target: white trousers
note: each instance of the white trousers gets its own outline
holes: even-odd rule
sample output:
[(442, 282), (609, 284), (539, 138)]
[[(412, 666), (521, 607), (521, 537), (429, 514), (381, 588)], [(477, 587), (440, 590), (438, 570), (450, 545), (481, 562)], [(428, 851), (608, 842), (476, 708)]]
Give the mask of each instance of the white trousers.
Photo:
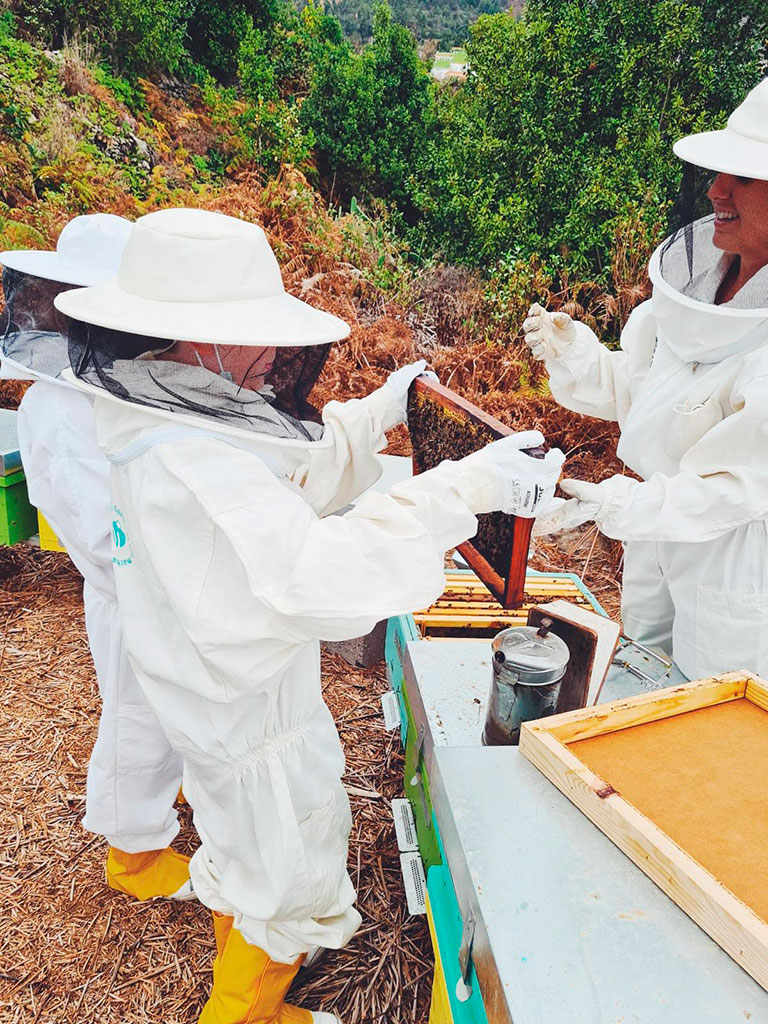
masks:
[(89, 831), (104, 835), (111, 845), (127, 852), (139, 852), (165, 848), (180, 831), (174, 804), (181, 784), (182, 770), (180, 757), (173, 751), (157, 718), (148, 703), (127, 659), (117, 604), (107, 600), (86, 581), (84, 587), (86, 628), (97, 674), (102, 703), (97, 740), (92, 752), (88, 769), (84, 826)]
[(255, 688), (253, 696), (233, 703), (216, 703), (162, 680), (141, 679), (173, 745), (184, 758), (184, 792), (194, 811), (194, 821), (201, 843), (191, 862), (190, 872), (197, 897), (205, 907), (234, 917), (235, 926), (248, 942), (266, 951), (272, 959), (288, 963), (314, 946), (343, 948), (362, 922), (354, 906), (356, 894), (347, 871), (348, 840), (352, 822), (349, 801), (341, 781), (345, 759), (334, 721), (321, 696), (319, 642), (308, 643), (299, 648), (291, 662), (269, 687)]
[(721, 537), (701, 543), (631, 542), (626, 545), (622, 615), (626, 634), (649, 646), (659, 646), (671, 655), (683, 674), (692, 679), (743, 669), (768, 678), (768, 525), (762, 520), (738, 528)]
[(675, 609), (657, 555), (657, 543), (637, 541), (624, 544), (624, 565), (621, 608), (623, 629), (626, 636), (651, 648), (658, 647), (672, 657), (672, 641)]
[(105, 836), (110, 844), (127, 852), (140, 852), (167, 847), (179, 830), (174, 804), (182, 779), (181, 758), (172, 749), (127, 660), (117, 605), (111, 554), (111, 507), (109, 487), (109, 464), (98, 445), (91, 399), (72, 388), (41, 381), (31, 386), (21, 403), (18, 420), (19, 443), (31, 502), (43, 511), (83, 577), (86, 630), (97, 676), (102, 705), (97, 741), (89, 764), (84, 828)]

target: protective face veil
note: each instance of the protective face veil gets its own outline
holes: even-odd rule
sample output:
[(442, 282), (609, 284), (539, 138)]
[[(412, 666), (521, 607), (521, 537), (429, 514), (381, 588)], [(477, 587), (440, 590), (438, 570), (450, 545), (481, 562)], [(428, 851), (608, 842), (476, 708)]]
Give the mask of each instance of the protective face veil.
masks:
[[(715, 215), (709, 214), (671, 234), (655, 251), (649, 267), (649, 274), (654, 285), (665, 297), (684, 296), (712, 308), (714, 316), (713, 324), (718, 324), (721, 332), (728, 334), (727, 321), (734, 318), (726, 310), (752, 310), (759, 319), (762, 310), (768, 317), (768, 265), (752, 276), (730, 301), (715, 305), (718, 288), (736, 256), (715, 246), (713, 239), (715, 227)], [(692, 316), (697, 308), (691, 302), (690, 309)], [(736, 314), (736, 319), (745, 319), (741, 314)]]
[(132, 225), (126, 219), (110, 214), (90, 214), (76, 217), (67, 223), (60, 233), (55, 250), (10, 250), (0, 253), (5, 309), (0, 319), (0, 354), (3, 360), (0, 375), (26, 379), (46, 378), (58, 380), (68, 365), (67, 346), (60, 335), (63, 319), (54, 306), (55, 296), (80, 287), (97, 284), (115, 273)]
[(307, 398), (322, 370), (331, 345), (327, 344), (307, 347), (243, 346), (181, 341), (177, 343), (130, 334), (67, 319), (66, 330), (69, 343), (69, 358), (75, 375), (124, 401), (183, 417), (202, 417), (247, 431), (278, 437), (317, 440), (322, 432), (316, 413)]
[(0, 353), (3, 363), (3, 375), (26, 377), (39, 375), (57, 378), (68, 365), (67, 345), (60, 332), (63, 318), (53, 305), (56, 295), (73, 287), (59, 282), (37, 277), (22, 271), (4, 267), (2, 273), (2, 283), (6, 306), (0, 317)]

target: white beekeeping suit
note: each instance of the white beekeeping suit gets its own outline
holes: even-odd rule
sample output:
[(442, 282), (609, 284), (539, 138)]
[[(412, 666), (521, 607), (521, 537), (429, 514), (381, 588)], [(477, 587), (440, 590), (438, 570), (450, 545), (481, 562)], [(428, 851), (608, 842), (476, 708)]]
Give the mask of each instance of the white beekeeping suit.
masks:
[(362, 635), (383, 617), (427, 604), (443, 590), (443, 552), (476, 532), (476, 512), (499, 508), (531, 515), (551, 498), (563, 455), (555, 451), (540, 463), (517, 450), (540, 442), (541, 434), (524, 434), (380, 494), (370, 494), (344, 516), (327, 515), (365, 490), (381, 472), (374, 453), (385, 445), (384, 431), (405, 419), (406, 391), (424, 363), (396, 371), (385, 385), (365, 399), (326, 405), (319, 421), (309, 419), (308, 393), (320, 372), (331, 341), (347, 336), (348, 325), (285, 294), (277, 264), (261, 229), (222, 215), (175, 209), (138, 220), (115, 282), (58, 297), (81, 386), (95, 397), (99, 440), (112, 464), (113, 526), (117, 586), (129, 654), (146, 695), (184, 761), (184, 790), (193, 808), (201, 843), (190, 869), (199, 899), (213, 910), (218, 950), (213, 991), (200, 1019), (207, 1024), (243, 1024), (248, 1021), (330, 1022), (336, 1017), (282, 1005), (288, 986), (310, 946), (342, 947), (360, 925), (346, 864), (351, 811), (342, 783), (344, 756), (332, 718), (321, 696), (319, 639), (340, 640)]
[(634, 310), (622, 332), (620, 352), (608, 351), (585, 325), (534, 306), (524, 328), (535, 355), (545, 360), (553, 396), (566, 408), (620, 423), (619, 456), (642, 480), (617, 475), (596, 485), (565, 480), (563, 490), (574, 497), (538, 528), (553, 531), (594, 519), (603, 533), (626, 543), (622, 613), (626, 632), (642, 642), (665, 647), (689, 678), (742, 668), (768, 674), (768, 126), (768, 80), (757, 87), (731, 117), (727, 129), (682, 139), (674, 149), (682, 158), (719, 172), (709, 192), (715, 212), (669, 237), (655, 252), (649, 267), (653, 297)]
[(114, 273), (131, 228), (130, 222), (111, 214), (76, 217), (63, 229), (55, 251), (11, 251), (0, 254), (6, 305), (1, 343), (3, 376), (37, 380), (26, 392), (18, 412), (18, 437), (30, 500), (43, 511), (84, 579), (83, 597), (87, 633), (102, 701), (98, 737), (89, 762), (84, 827), (107, 838), (111, 848), (108, 860), (108, 881), (116, 888), (138, 896), (171, 895), (186, 899), (190, 894), (187, 858), (166, 849), (179, 831), (174, 804), (181, 782), (181, 758), (171, 747), (127, 660), (117, 605), (112, 560), (108, 462), (97, 443), (92, 399), (61, 379), (61, 372), (69, 364), (66, 342), (58, 332), (60, 317), (52, 306), (55, 295), (72, 287), (97, 283)]

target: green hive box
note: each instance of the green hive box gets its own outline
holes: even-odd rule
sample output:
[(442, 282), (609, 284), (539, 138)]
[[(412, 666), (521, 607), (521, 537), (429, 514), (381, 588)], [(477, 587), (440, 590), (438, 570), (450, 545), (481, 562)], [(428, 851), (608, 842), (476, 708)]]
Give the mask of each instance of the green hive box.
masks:
[(419, 747), (418, 734), (406, 691), (404, 687), (400, 693), (407, 721), (406, 734), (404, 780), (404, 791), (411, 804), (417, 832), (419, 851), (426, 870), (442, 861), (433, 813), (429, 783), (424, 762), (423, 750)]
[(29, 502), (23, 469), (18, 471), (5, 476), (0, 476), (0, 545), (9, 546), (27, 539), (37, 533), (37, 511)]

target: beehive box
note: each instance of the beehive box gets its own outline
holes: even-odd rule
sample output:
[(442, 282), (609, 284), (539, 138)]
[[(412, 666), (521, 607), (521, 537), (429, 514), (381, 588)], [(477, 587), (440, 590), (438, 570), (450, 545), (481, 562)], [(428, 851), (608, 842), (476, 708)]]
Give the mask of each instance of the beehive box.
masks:
[(37, 532), (37, 511), (29, 502), (23, 469), (13, 473), (0, 476), (0, 545), (10, 546), (27, 539)]
[(466, 984), (462, 981), (459, 955), (463, 937), (463, 921), (449, 869), (442, 863), (429, 869), (427, 877), (428, 897), (428, 919), (435, 957), (435, 992), (431, 1009), (434, 1016), (429, 1018), (429, 1024), (490, 1024), (471, 956)]
[(425, 639), (444, 642), (474, 640), (487, 642), (501, 630), (510, 626), (526, 624), (530, 608), (560, 598), (601, 614), (605, 612), (577, 575), (562, 573), (545, 573), (529, 570), (525, 578), (522, 607), (514, 609), (502, 609), (476, 574), (470, 570), (446, 570), (446, 583), (443, 595), (430, 607), (416, 613), (397, 616), (388, 620), (385, 649), (388, 678), (393, 690), (399, 691), (402, 685), (405, 648), (410, 640)]
[(45, 517), (42, 512), (38, 509), (38, 523), (40, 544), (41, 550), (47, 550), (64, 552), (66, 549), (58, 536)]
[(0, 410), (0, 476), (7, 476), (18, 472), (22, 467), (16, 427), (17, 421), (17, 412), (13, 410)]
[[(416, 474), (432, 469), (445, 459), (458, 460), (481, 449), (490, 442), (512, 434), (510, 428), (454, 392), (427, 378), (421, 377), (416, 380), (409, 393), (408, 412), (408, 426), (413, 448), (413, 467)], [(533, 520), (495, 512), (478, 516), (478, 530), (474, 538), (458, 547), (459, 551), (496, 599), (505, 608), (518, 607), (523, 600), (525, 577)], [(531, 453), (533, 457), (542, 457), (544, 450), (538, 449)]]
[(421, 637), (435, 639), (491, 639), (502, 629), (527, 623), (529, 610), (534, 606), (560, 598), (601, 614), (605, 613), (577, 576), (570, 574), (529, 572), (525, 577), (521, 605), (513, 609), (500, 608), (478, 576), (461, 570), (450, 571), (446, 572), (446, 588), (440, 598), (427, 609), (414, 613), (413, 619)]

